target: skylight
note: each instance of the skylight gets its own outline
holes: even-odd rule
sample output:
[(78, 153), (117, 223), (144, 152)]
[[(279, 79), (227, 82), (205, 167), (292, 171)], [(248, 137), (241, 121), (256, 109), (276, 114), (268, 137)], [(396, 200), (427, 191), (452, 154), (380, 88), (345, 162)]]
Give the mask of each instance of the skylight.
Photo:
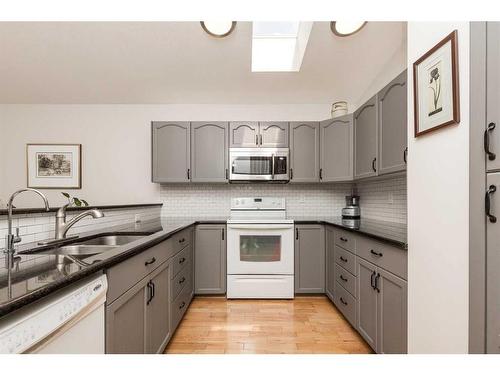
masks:
[(313, 22), (253, 22), (252, 53), (252, 72), (299, 72), (307, 44), (312, 27)]

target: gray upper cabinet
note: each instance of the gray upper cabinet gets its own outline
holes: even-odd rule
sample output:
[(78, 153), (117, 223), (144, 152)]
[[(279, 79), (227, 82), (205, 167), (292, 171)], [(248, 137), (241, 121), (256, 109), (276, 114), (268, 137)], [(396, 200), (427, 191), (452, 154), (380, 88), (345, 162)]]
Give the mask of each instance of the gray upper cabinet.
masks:
[(357, 257), (356, 267), (357, 277), (357, 282), (356, 289), (358, 308), (356, 328), (368, 344), (377, 352), (377, 327), (378, 321), (377, 317), (378, 309), (378, 294), (375, 288), (373, 287), (375, 278), (377, 273), (377, 268), (376, 266)]
[[(170, 263), (166, 262), (151, 274), (148, 288), (149, 296), (147, 294), (146, 307), (147, 310), (146, 317), (147, 337), (146, 352), (152, 354), (159, 353), (163, 350), (171, 336), (170, 327)], [(153, 295), (150, 291), (154, 291)]]
[(227, 122), (191, 122), (191, 182), (226, 182), (228, 177), (228, 142), (229, 126)]
[(260, 147), (279, 148), (283, 148), (288, 147), (289, 143), (289, 122), (260, 122), (259, 125), (259, 141)]
[(321, 182), (347, 181), (353, 179), (353, 133), (353, 116), (350, 114), (338, 118), (325, 120), (320, 123), (320, 138), (321, 142), (320, 149), (320, 160)]
[(230, 127), (230, 147), (251, 148), (259, 147), (259, 122), (230, 122), (229, 129)]
[(334, 301), (335, 279), (335, 272), (334, 274), (335, 266), (335, 257), (334, 253), (335, 247), (335, 234), (334, 229), (327, 225), (326, 230), (326, 277), (325, 292), (332, 302)]
[(320, 129), (319, 122), (290, 122), (290, 183), (314, 182), (318, 182), (320, 177), (319, 153), (320, 143)]
[(378, 175), (377, 174), (377, 95), (375, 95), (358, 109), (354, 114), (354, 178), (364, 178)]
[(489, 148), (492, 154), (486, 156), (488, 171), (500, 170), (500, 22), (487, 22), (487, 29), (487, 100), (486, 121), (487, 131), (489, 138)]
[(378, 99), (379, 131), (378, 135), (379, 143), (378, 147), (379, 151), (378, 166), (379, 174), (391, 173), (401, 171), (406, 169), (407, 150), (407, 74), (405, 70), (382, 90), (378, 93)]
[(325, 293), (325, 238), (323, 225), (295, 225), (295, 244), (295, 293)]
[(188, 182), (190, 179), (190, 122), (170, 122), (158, 121), (152, 123), (152, 181), (161, 183), (176, 182)]
[(226, 226), (222, 224), (205, 224), (196, 226), (195, 235), (195, 294), (226, 294), (226, 232)]
[(145, 352), (146, 344), (146, 311), (145, 307), (146, 297), (146, 285), (149, 280), (145, 279), (137, 284), (112, 303), (106, 307), (106, 353), (111, 354), (140, 354)]
[(378, 298), (378, 335), (377, 352), (383, 354), (402, 354), (407, 353), (407, 282), (404, 280), (390, 273), (379, 268), (377, 272), (378, 281), (377, 286), (380, 291)]

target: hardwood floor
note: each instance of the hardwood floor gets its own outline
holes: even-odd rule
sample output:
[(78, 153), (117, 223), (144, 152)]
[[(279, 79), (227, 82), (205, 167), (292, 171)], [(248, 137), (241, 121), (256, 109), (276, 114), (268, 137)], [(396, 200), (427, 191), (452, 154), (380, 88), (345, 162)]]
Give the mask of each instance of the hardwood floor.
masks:
[(331, 302), (325, 296), (298, 297), (293, 300), (227, 300), (223, 297), (196, 297), (193, 301), (180, 325), (164, 353), (184, 353), (188, 354), (203, 353), (211, 354), (234, 353), (274, 354), (329, 353), (372, 353), (371, 349), (343, 317)]

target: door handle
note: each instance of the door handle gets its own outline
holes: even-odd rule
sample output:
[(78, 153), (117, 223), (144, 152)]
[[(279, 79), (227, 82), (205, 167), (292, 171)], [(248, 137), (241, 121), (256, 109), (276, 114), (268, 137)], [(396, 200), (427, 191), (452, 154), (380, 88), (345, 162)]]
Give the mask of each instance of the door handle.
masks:
[(319, 173), (319, 179), (322, 180), (323, 178), (322, 172), (322, 168), (320, 168)]
[(190, 169), (187, 169), (187, 179), (190, 180), (191, 178), (191, 174)]
[(492, 213), (491, 215), (491, 195), (496, 192), (496, 186), (494, 185), (490, 185), (486, 193), (485, 200), (485, 207), (486, 215), (491, 223), (496, 223), (497, 219)]
[(259, 144), (259, 137), (257, 133), (255, 136), (256, 142), (257, 147)]
[(183, 277), (179, 280), (179, 284), (183, 284), (186, 280), (185, 277)]
[(226, 239), (225, 238), (225, 230), (226, 229), (222, 228), (222, 240)]
[(299, 233), (298, 228), (295, 229), (296, 235), (296, 240), (300, 239), (299, 238)]
[(272, 178), (274, 181), (275, 173), (275, 156), (276, 155), (272, 154), (272, 161), (271, 159), (272, 165), (272, 169), (271, 167), (272, 173)]
[(347, 262), (347, 259), (341, 256), (340, 257), (339, 259), (344, 262)]
[(294, 169), (290, 168), (290, 180), (294, 179), (293, 178), (293, 170)]
[(372, 162), (372, 168), (375, 173), (377, 171), (376, 166), (376, 164), (377, 158), (375, 157)]
[(148, 297), (146, 303), (148, 306), (152, 300), (153, 296), (152, 285), (151, 286), (151, 282), (150, 280), (147, 284), (148, 292)]
[(185, 256), (184, 258), (183, 256), (181, 259), (180, 257), (179, 264), (183, 264), (186, 260)]
[(344, 300), (341, 296), (340, 298), (340, 302), (344, 305), (348, 305), (349, 304), (345, 301)]
[(403, 159), (405, 164), (407, 164), (407, 157), (408, 151), (408, 147), (406, 147), (403, 152)]
[(229, 178), (229, 171), (226, 167), (225, 172), (225, 179), (228, 180)]
[(376, 293), (380, 293), (380, 288), (379, 290), (378, 282), (380, 278), (380, 273), (377, 273), (376, 277), (375, 275), (374, 284), (374, 289), (378, 292)]
[(149, 282), (151, 283), (152, 289), (152, 293), (151, 300), (153, 300), (155, 296), (155, 285), (153, 281)]
[(186, 304), (184, 301), (179, 305), (179, 309), (182, 309)]
[(496, 154), (491, 151), (490, 148), (490, 132), (491, 132), (495, 129), (496, 125), (496, 124), (492, 122), (488, 124), (487, 128), (484, 133), (484, 149), (487, 155), (488, 155), (488, 159), (491, 161), (496, 159)]
[(371, 284), (372, 289), (375, 289), (376, 288), (374, 280), (375, 275), (376, 277), (376, 273), (374, 270), (371, 275), (370, 286)]
[(262, 141), (263, 143), (262, 138), (262, 134), (259, 135), (260, 140), (260, 144), (262, 147)]

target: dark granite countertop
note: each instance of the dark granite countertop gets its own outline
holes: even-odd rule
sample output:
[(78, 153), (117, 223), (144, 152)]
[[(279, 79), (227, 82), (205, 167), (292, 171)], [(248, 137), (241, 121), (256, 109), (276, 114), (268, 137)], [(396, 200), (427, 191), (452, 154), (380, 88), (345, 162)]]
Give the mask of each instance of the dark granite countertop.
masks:
[(392, 245), (402, 249), (407, 250), (408, 246), (407, 241), (407, 225), (403, 223), (399, 223), (370, 219), (365, 219), (361, 218), (358, 225), (354, 228), (347, 225), (347, 223), (342, 220), (342, 217), (289, 217), (297, 224), (317, 223), (322, 224), (327, 224), (360, 234)]
[[(104, 209), (124, 209), (128, 208), (151, 207), (160, 207), (164, 204), (160, 203), (145, 203), (141, 204), (126, 204), (118, 205), (120, 204), (112, 205), (102, 205), (94, 206), (96, 205), (76, 207), (78, 206), (67, 207), (67, 211), (77, 211), (91, 209), (95, 208)], [(42, 207), (36, 208), (13, 208), (13, 214), (23, 214), (44, 213), (48, 211)], [(0, 216), (8, 214), (8, 210), (4, 208), (0, 208)], [(48, 212), (56, 212), (60, 207), (51, 207)]]
[(18, 246), (16, 255), (20, 261), (11, 274), (12, 286), (11, 284), (12, 298), (8, 296), (7, 270), (5, 266), (5, 255), (0, 252), (0, 317), (39, 299), (76, 281), (112, 266), (163, 241), (177, 232), (194, 224), (206, 224), (225, 223), (227, 218), (218, 218), (197, 219), (185, 218), (160, 219), (141, 223), (122, 225), (80, 234), (79, 238), (65, 244), (77, 242), (106, 234), (114, 234), (118, 233), (125, 234), (142, 234), (146, 236), (130, 243), (87, 258), (85, 262), (96, 262), (91, 265), (83, 267), (68, 260), (64, 265), (58, 267), (55, 255), (41, 253), (39, 252), (56, 247), (54, 246), (39, 246), (35, 243)]

